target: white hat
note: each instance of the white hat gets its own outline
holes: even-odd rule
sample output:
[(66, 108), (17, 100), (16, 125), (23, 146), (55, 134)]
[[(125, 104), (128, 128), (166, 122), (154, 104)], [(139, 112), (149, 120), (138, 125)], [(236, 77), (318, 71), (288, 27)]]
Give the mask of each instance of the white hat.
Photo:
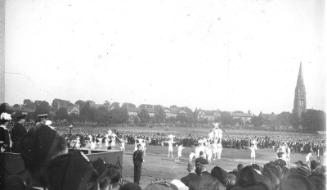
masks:
[(4, 112), (4, 114), (3, 112), (0, 116), (0, 120), (6, 120), (7, 121), (12, 120), (12, 118), (10, 114)]

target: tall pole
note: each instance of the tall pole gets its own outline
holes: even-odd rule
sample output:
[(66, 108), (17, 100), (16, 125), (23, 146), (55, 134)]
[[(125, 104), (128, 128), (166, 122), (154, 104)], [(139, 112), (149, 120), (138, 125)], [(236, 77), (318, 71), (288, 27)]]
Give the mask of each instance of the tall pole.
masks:
[(0, 0), (0, 104), (5, 102), (5, 0)]

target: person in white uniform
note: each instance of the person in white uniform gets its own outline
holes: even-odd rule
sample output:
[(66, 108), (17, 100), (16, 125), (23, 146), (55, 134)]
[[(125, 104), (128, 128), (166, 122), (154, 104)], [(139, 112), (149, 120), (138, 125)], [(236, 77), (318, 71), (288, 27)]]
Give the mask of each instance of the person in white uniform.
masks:
[(257, 149), (257, 147), (255, 143), (254, 145), (255, 141), (252, 141), (249, 150), (250, 148), (251, 154), (250, 152), (251, 164), (255, 164), (256, 156), (256, 152), (255, 152)]
[(181, 144), (178, 146), (178, 151), (177, 158), (179, 161), (182, 156), (182, 150), (184, 149), (183, 144)]
[(214, 142), (216, 150), (217, 151), (213, 151), (216, 152), (215, 158), (216, 157), (217, 159), (221, 159), (221, 155), (223, 147), (222, 146), (222, 142), (223, 132), (219, 127), (219, 123), (215, 123), (213, 124), (214, 126), (214, 131), (213, 129), (214, 135)]
[(170, 134), (168, 137), (169, 139), (170, 140), (166, 141), (168, 144), (168, 158), (172, 157), (173, 159), (173, 147), (174, 141), (173, 140), (175, 136)]

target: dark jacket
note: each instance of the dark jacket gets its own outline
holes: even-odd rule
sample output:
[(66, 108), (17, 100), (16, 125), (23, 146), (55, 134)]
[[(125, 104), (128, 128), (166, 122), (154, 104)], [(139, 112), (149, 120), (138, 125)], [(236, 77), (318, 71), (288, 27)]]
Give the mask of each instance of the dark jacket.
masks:
[(190, 182), (191, 181), (197, 178), (197, 174), (193, 173), (189, 173), (188, 175), (182, 178), (181, 179), (182, 182), (187, 186), (189, 186)]
[(10, 147), (10, 142), (9, 131), (0, 126), (0, 141), (3, 141), (1, 142), (0, 143), (0, 147), (6, 148), (5, 149), (5, 151), (9, 151)]
[(223, 184), (209, 173), (205, 171), (206, 172), (203, 172), (191, 181), (189, 182), (189, 186), (188, 186), (190, 190), (225, 190), (226, 188)]
[(136, 164), (141, 164), (143, 161), (143, 151), (141, 150), (136, 150), (133, 154), (133, 163)]
[(20, 123), (16, 123), (12, 129), (11, 132), (11, 136), (13, 143), (13, 152), (17, 152), (20, 153), (21, 151), (21, 146), (20, 146), (22, 139), (26, 136), (27, 132), (26, 128), (21, 124)]

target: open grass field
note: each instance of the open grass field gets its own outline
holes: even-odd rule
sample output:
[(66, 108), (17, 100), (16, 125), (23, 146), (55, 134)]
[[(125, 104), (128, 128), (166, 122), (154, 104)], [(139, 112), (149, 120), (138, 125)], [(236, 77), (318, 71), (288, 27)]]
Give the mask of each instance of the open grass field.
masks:
[[(167, 157), (167, 146), (147, 146), (147, 151), (145, 157), (144, 156), (145, 161), (142, 168), (141, 187), (144, 187), (156, 178), (161, 178), (170, 180), (173, 179), (179, 179), (188, 174), (186, 168), (187, 168), (188, 156), (193, 151), (193, 148), (187, 147), (183, 150), (183, 155), (180, 161)], [(133, 134), (152, 135), (160, 133), (166, 135), (173, 134), (180, 137), (184, 137), (190, 134), (193, 136), (207, 136), (209, 132), (212, 128), (179, 127), (133, 127), (127, 126), (125, 127), (110, 127), (110, 129), (115, 129), (124, 134)], [(211, 170), (215, 166), (219, 166), (229, 171), (235, 169), (238, 163), (249, 164), (251, 163), (250, 156), (250, 150), (243, 149), (237, 150), (239, 149), (223, 148), (222, 157), (219, 161), (211, 162), (207, 170)], [(304, 133), (255, 130), (239, 130), (223, 129), (224, 131), (223, 135), (260, 136), (295, 136), (299, 137), (300, 136), (312, 138), (324, 138), (324, 135)], [(134, 148), (134, 145), (126, 145), (126, 150), (123, 157), (123, 175), (124, 179), (133, 182), (133, 167), (132, 156)], [(260, 166), (270, 161), (275, 160), (276, 156), (272, 149), (260, 149), (256, 151), (257, 162)], [(104, 134), (108, 131), (109, 127), (74, 127), (72, 133)], [(291, 154), (291, 163), (300, 160), (305, 161), (305, 154)], [(58, 127), (57, 130), (61, 133), (68, 133), (68, 127)], [(175, 146), (174, 155), (177, 156), (177, 149)]]
[[(182, 159), (178, 161), (174, 159), (167, 157), (167, 147), (155, 146), (148, 146), (146, 154), (144, 158), (146, 160), (143, 164), (141, 181), (140, 185), (144, 187), (156, 178), (161, 178), (170, 180), (173, 179), (179, 179), (187, 174), (187, 170), (188, 156), (191, 151), (195, 151), (190, 148), (184, 148), (183, 153)], [(222, 153), (222, 158), (218, 161), (211, 162), (208, 168), (210, 170), (215, 166), (219, 166), (229, 171), (235, 169), (238, 163), (242, 163), (245, 165), (250, 164), (250, 150), (239, 150), (235, 149), (225, 148)], [(123, 173), (124, 179), (133, 182), (133, 169), (132, 154), (134, 149), (134, 145), (127, 145), (126, 150), (123, 157)], [(275, 159), (276, 155), (274, 153), (271, 149), (260, 149), (256, 151), (257, 157), (257, 163), (261, 165)], [(305, 154), (291, 154), (291, 162), (295, 163), (294, 162), (298, 160), (305, 160)], [(175, 147), (174, 154), (177, 157), (177, 150)]]

